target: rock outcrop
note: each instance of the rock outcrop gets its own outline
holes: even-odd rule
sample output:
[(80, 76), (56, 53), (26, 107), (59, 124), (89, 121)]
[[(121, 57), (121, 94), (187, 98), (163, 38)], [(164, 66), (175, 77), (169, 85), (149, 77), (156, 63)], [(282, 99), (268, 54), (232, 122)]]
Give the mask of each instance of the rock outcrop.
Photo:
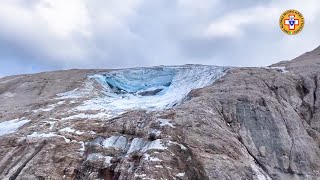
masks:
[[(87, 109), (79, 114), (78, 110), (90, 99), (105, 96), (103, 86), (87, 78), (91, 75), (103, 73), (108, 70), (75, 70), (13, 76), (0, 79), (0, 179), (149, 179), (236, 179), (320, 179), (320, 47), (291, 61), (285, 61), (263, 68), (229, 68), (226, 74), (208, 86), (192, 90), (180, 104), (160, 110), (140, 109), (132, 109), (114, 116), (109, 116), (106, 110)], [(162, 92), (157, 89), (146, 91), (145, 99)]]

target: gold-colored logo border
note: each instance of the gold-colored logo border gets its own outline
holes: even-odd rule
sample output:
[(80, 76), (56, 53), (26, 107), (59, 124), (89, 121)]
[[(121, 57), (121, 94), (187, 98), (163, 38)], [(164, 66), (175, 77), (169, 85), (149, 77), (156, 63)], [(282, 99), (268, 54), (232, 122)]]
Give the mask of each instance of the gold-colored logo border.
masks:
[[(289, 35), (295, 35), (299, 33), (303, 30), (305, 23), (304, 16), (299, 11), (292, 9), (286, 11), (280, 16), (279, 23), (280, 27), (283, 32)], [(287, 18), (289, 14), (293, 14), (298, 16), (301, 21), (300, 23), (301, 23), (298, 29), (294, 30), (289, 30), (285, 27), (286, 25), (284, 23), (285, 18)]]

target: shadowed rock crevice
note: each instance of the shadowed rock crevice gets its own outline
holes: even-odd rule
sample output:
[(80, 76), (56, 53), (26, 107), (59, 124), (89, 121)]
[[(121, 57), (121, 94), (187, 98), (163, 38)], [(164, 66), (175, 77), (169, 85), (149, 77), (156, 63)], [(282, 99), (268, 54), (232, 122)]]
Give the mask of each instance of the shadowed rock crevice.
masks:
[(318, 91), (320, 91), (318, 88), (319, 84), (318, 85), (319, 81), (319, 75), (316, 75), (314, 78), (315, 87), (313, 97), (314, 95), (313, 111), (316, 112), (317, 108), (318, 110), (317, 103), (318, 100), (317, 97), (318, 99), (317, 95)]
[(271, 176), (273, 175), (269, 174), (268, 169), (264, 164), (260, 162), (258, 158), (254, 155), (246, 145), (246, 143), (244, 143), (242, 138), (240, 137), (242, 136), (239, 136), (239, 140), (243, 145), (246, 149), (249, 154), (254, 160), (254, 161), (258, 166), (262, 168), (265, 173), (270, 177), (273, 177)]
[(268, 166), (267, 159), (257, 152), (258, 153), (252, 153), (253, 149), (256, 149), (256, 151), (260, 151), (258, 149), (263, 146), (267, 147), (267, 153), (275, 153), (277, 158), (275, 162), (279, 165), (278, 167), (283, 173), (287, 169), (284, 164), (283, 160), (280, 158), (285, 151), (282, 147), (284, 145), (280, 138), (280, 131), (278, 126), (276, 125), (277, 121), (272, 116), (271, 112), (261, 110), (257, 107), (255, 107), (245, 102), (237, 103), (237, 119), (240, 124), (240, 128), (239, 132), (241, 143), (245, 146), (249, 153), (255, 160), (263, 169), (265, 171), (270, 175), (266, 166)]
[(20, 165), (17, 169), (9, 178), (9, 180), (15, 180), (19, 175), (23, 169), (37, 154), (43, 149), (47, 142), (45, 141), (44, 141), (39, 145), (37, 146), (32, 154)]

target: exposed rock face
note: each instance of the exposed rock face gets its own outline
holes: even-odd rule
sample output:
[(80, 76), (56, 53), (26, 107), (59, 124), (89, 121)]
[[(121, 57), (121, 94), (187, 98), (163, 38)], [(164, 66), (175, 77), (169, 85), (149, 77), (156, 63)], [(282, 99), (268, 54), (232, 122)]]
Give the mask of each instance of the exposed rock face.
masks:
[[(193, 179), (319, 179), (320, 173), (320, 47), (291, 61), (281, 62), (268, 68), (231, 68), (226, 74), (211, 85), (191, 91), (182, 103), (172, 108), (154, 111), (146, 110), (132, 110), (111, 118), (105, 111), (94, 109), (79, 113), (75, 110), (92, 98), (105, 95), (99, 83), (93, 83), (88, 87), (88, 76), (102, 72), (107, 70), (73, 70), (0, 78), (0, 179)], [(64, 93), (68, 98), (61, 97), (58, 93)], [(87, 90), (79, 92), (75, 88)], [(147, 95), (156, 95), (161, 91)]]

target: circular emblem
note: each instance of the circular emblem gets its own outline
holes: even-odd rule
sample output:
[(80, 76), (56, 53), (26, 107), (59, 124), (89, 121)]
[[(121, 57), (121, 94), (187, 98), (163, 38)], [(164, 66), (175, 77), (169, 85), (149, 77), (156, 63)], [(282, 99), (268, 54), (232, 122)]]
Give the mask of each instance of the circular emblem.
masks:
[(304, 18), (302, 14), (299, 11), (291, 9), (284, 12), (281, 16), (279, 21), (280, 27), (284, 33), (288, 34), (289, 35), (295, 35), (302, 31), (302, 30), (304, 27)]

